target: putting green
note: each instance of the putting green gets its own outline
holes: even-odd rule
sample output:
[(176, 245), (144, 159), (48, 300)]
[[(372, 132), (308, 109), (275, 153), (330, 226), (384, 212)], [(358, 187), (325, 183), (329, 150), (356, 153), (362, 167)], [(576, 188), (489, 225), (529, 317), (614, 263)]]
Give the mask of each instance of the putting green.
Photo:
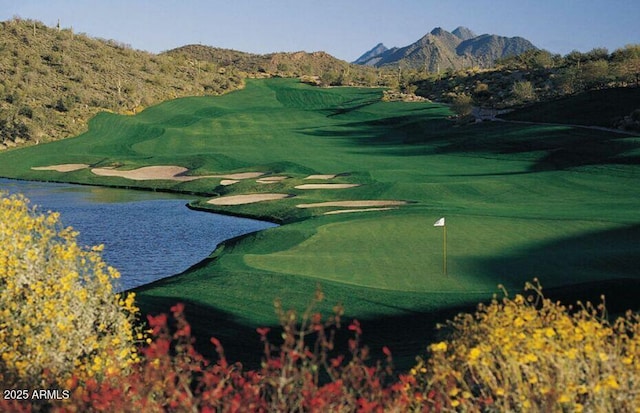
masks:
[[(436, 215), (389, 213), (318, 225), (315, 234), (292, 247), (281, 251), (263, 254), (244, 254), (244, 260), (247, 265), (257, 270), (308, 277), (360, 286), (400, 291), (455, 293), (460, 292), (495, 292), (497, 279), (511, 289), (521, 287), (524, 282), (538, 276), (548, 288), (558, 285), (567, 273), (580, 271), (584, 281), (595, 275), (586, 268), (569, 268), (559, 255), (560, 261), (548, 262), (543, 266), (536, 262), (540, 257), (527, 257), (528, 249), (547, 240), (580, 236), (595, 230), (605, 230), (620, 227), (607, 222), (573, 221), (559, 223), (549, 220), (464, 216), (449, 216), (447, 220), (447, 276), (444, 275), (444, 236), (442, 228), (433, 228)], [(493, 269), (483, 268), (483, 262), (508, 255), (530, 262), (516, 269), (506, 258), (503, 269), (498, 262)]]

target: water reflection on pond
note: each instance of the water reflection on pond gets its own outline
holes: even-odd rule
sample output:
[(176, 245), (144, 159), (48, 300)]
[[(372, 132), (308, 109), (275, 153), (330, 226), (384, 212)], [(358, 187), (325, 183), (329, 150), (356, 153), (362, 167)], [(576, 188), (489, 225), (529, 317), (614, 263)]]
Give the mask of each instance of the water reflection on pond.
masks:
[(181, 272), (207, 257), (221, 241), (244, 234), (275, 226), (267, 222), (190, 210), (184, 205), (190, 200), (183, 196), (145, 191), (137, 191), (65, 184), (31, 182), (0, 179), (0, 190), (24, 194), (42, 211), (58, 211), (65, 226), (69, 225), (80, 232), (79, 243), (88, 246), (105, 244), (103, 256), (106, 262), (119, 270), (122, 275), (118, 289), (127, 289)]

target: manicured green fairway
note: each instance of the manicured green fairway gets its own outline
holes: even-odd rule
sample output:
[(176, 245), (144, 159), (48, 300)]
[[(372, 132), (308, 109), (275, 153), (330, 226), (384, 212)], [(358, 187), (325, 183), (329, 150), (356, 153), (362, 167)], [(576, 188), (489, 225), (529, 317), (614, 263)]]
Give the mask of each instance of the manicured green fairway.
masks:
[[(215, 258), (190, 271), (139, 290), (140, 303), (146, 311), (164, 311), (176, 300), (190, 303), (196, 332), (226, 339), (238, 355), (254, 350), (247, 343), (256, 341), (255, 326), (275, 324), (272, 308), (274, 298), (281, 298), (287, 306), (303, 307), (319, 283), (327, 296), (326, 310), (337, 301), (344, 302), (348, 317), (359, 317), (371, 330), (364, 340), (373, 345), (388, 344), (405, 365), (426, 346), (435, 322), (492, 295), (501, 283), (513, 292), (534, 276), (566, 298), (585, 298), (590, 292), (619, 294), (609, 299), (625, 307), (640, 290), (640, 197), (637, 190), (640, 179), (640, 137), (559, 126), (516, 125), (498, 122), (459, 126), (447, 119), (448, 108), (432, 103), (381, 102), (381, 90), (345, 88), (318, 89), (285, 79), (248, 81), (245, 89), (220, 97), (185, 98), (164, 103), (131, 117), (100, 113), (91, 123), (89, 132), (76, 138), (0, 154), (0, 176), (182, 191), (202, 195), (192, 203), (201, 208), (271, 219), (286, 225), (229, 242), (215, 253)], [(220, 177), (181, 182), (164, 180), (138, 181), (94, 175), (88, 168), (72, 172), (34, 171), (31, 167), (71, 163), (126, 169), (155, 165), (175, 165), (188, 168), (191, 176), (257, 171), (287, 178), (266, 184), (253, 178), (222, 186)], [(400, 200), (408, 203), (386, 210), (323, 215), (346, 207), (297, 208), (302, 204), (343, 200)], [(205, 202), (215, 196), (271, 192), (293, 195), (287, 199), (235, 206), (215, 206)], [(432, 224), (443, 215), (447, 218), (447, 276), (443, 274), (443, 231)], [(299, 184), (346, 183), (361, 185), (350, 189), (295, 189)], [(332, 180), (304, 179), (313, 174), (341, 174)]]

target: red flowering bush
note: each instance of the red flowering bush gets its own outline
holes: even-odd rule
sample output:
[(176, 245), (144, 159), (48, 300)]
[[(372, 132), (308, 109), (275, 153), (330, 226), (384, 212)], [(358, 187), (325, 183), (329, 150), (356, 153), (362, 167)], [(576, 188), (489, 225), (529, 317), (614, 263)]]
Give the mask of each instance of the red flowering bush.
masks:
[(306, 411), (310, 412), (341, 411), (376, 412), (392, 408), (404, 412), (409, 406), (408, 390), (410, 377), (406, 376), (399, 382), (392, 378), (390, 350), (383, 348), (387, 358), (386, 363), (367, 364), (369, 350), (360, 344), (361, 329), (356, 319), (348, 327), (354, 336), (349, 340), (349, 356), (339, 355), (331, 358), (336, 328), (340, 327), (342, 308), (336, 307), (333, 315), (326, 318), (312, 310), (323, 297), (318, 290), (311, 306), (300, 316), (294, 311), (284, 311), (280, 304), (276, 306), (283, 331), (281, 343), (277, 345), (269, 341), (269, 328), (257, 328), (257, 334), (264, 345), (264, 359), (259, 370), (244, 370), (240, 363), (228, 363), (219, 339), (210, 338), (219, 356), (215, 364), (205, 360), (194, 348), (190, 328), (183, 315), (184, 305), (178, 304), (171, 308), (173, 325), (169, 326), (169, 317), (163, 314), (148, 317), (152, 339), (142, 350), (143, 360), (127, 375), (107, 375), (101, 382), (94, 379), (70, 382), (71, 397), (66, 400), (49, 405), (51, 411), (66, 412), (100, 411), (105, 412), (147, 412), (182, 411), (205, 412)]

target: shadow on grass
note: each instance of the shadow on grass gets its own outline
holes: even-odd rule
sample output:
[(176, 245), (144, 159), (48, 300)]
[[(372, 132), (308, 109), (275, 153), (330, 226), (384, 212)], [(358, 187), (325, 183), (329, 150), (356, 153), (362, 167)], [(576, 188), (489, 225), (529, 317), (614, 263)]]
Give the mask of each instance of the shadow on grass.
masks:
[(515, 288), (521, 287), (523, 283), (537, 277), (549, 294), (567, 303), (574, 303), (578, 300), (598, 302), (602, 294), (611, 298), (606, 303), (612, 313), (619, 313), (631, 309), (635, 311), (640, 310), (640, 238), (640, 223), (630, 226), (576, 236), (537, 245), (509, 255), (482, 261), (475, 263), (484, 273), (510, 280), (506, 285)]
[(606, 164), (640, 164), (640, 142), (633, 137), (600, 131), (575, 128), (566, 126), (517, 125), (498, 122), (489, 122), (459, 126), (439, 116), (430, 116), (422, 112), (367, 121), (350, 122), (330, 129), (309, 130), (299, 131), (304, 134), (329, 138), (347, 139), (351, 145), (363, 147), (363, 154), (373, 151), (391, 156), (423, 156), (433, 154), (445, 154), (475, 156), (484, 156), (491, 154), (503, 157), (528, 160), (532, 163), (529, 172), (560, 170), (582, 166), (590, 166)]
[(553, 101), (537, 103), (500, 116), (500, 117), (511, 120), (558, 123), (568, 123), (586, 125), (595, 125), (605, 127), (612, 127), (616, 118), (628, 115), (640, 106), (640, 91), (636, 88), (616, 88), (590, 91), (571, 96), (561, 98)]
[[(173, 297), (159, 297), (141, 296), (138, 303), (143, 314), (168, 313), (171, 306), (178, 302), (185, 302), (185, 313), (192, 327), (193, 335), (196, 339), (195, 348), (209, 360), (217, 360), (217, 355), (209, 339), (214, 336), (222, 342), (228, 362), (241, 362), (246, 369), (258, 369), (263, 358), (263, 347), (256, 329), (263, 326), (244, 323), (229, 313), (213, 307)], [(417, 356), (426, 356), (428, 345), (446, 338), (449, 331), (445, 329), (438, 329), (437, 325), (453, 319), (458, 313), (472, 313), (477, 309), (475, 305), (458, 306), (435, 311), (413, 311), (409, 314), (359, 319), (363, 330), (362, 343), (371, 349), (371, 362), (382, 361), (386, 358), (382, 352), (383, 345), (389, 347), (393, 353), (394, 365), (397, 372), (405, 372), (415, 365)], [(606, 303), (609, 314), (613, 316), (621, 315), (628, 309), (638, 309), (637, 298), (640, 294), (640, 279), (615, 279), (548, 289), (545, 289), (545, 296), (566, 304), (575, 304), (578, 300), (599, 303), (601, 294), (609, 298)], [(352, 319), (345, 317), (341, 328), (336, 332), (334, 356), (338, 354), (348, 354), (348, 340), (354, 336), (347, 328)], [(273, 323), (270, 327), (269, 339), (275, 344), (279, 343), (281, 330), (280, 326)], [(514, 294), (520, 291), (509, 291)]]
[[(169, 313), (169, 308), (177, 302), (185, 303), (185, 314), (192, 328), (193, 335), (196, 339), (195, 348), (210, 360), (217, 360), (217, 356), (209, 337), (215, 337), (221, 341), (228, 361), (233, 362), (240, 361), (247, 369), (258, 369), (263, 358), (263, 345), (255, 328), (262, 327), (270, 327), (269, 339), (272, 343), (279, 344), (281, 329), (275, 322), (276, 318), (274, 313), (274, 324), (269, 326), (249, 324), (220, 309), (175, 297), (158, 297), (141, 294), (136, 299), (143, 315), (152, 314)], [(371, 349), (371, 362), (385, 359), (382, 346), (388, 346), (393, 353), (394, 364), (398, 371), (406, 371), (415, 365), (417, 356), (425, 354), (427, 346), (444, 334), (436, 328), (437, 324), (445, 322), (461, 312), (474, 311), (476, 305), (470, 305), (429, 312), (414, 311), (401, 315), (359, 319), (363, 330), (362, 343)], [(348, 354), (348, 341), (354, 335), (347, 327), (353, 319), (346, 316), (341, 327), (336, 333), (334, 354)]]
[(146, 320), (146, 315), (156, 315), (162, 313), (170, 314), (170, 307), (180, 302), (185, 304), (185, 315), (192, 328), (192, 333), (196, 340), (195, 345), (197, 350), (209, 360), (217, 360), (217, 355), (214, 347), (210, 341), (210, 337), (216, 337), (221, 341), (224, 347), (227, 359), (231, 361), (240, 361), (246, 366), (253, 368), (258, 367), (260, 362), (263, 348), (254, 326), (244, 324), (231, 314), (213, 307), (188, 300), (183, 297), (162, 297), (140, 294), (135, 300)]
[(348, 101), (346, 102), (338, 108), (325, 109), (323, 112), (328, 112), (327, 117), (332, 117), (347, 114), (364, 108), (378, 102), (380, 100), (376, 98), (368, 101), (354, 100)]

